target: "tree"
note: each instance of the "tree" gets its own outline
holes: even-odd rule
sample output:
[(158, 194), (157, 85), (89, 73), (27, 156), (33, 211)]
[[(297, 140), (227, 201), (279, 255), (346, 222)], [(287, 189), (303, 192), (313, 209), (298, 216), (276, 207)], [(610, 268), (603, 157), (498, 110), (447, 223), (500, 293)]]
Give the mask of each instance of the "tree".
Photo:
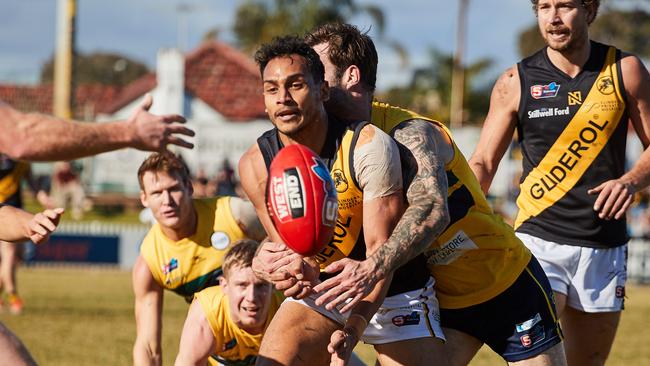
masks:
[[(647, 41), (650, 37), (650, 14), (640, 9), (627, 11), (611, 9), (605, 9), (595, 20), (589, 29), (591, 39), (614, 45), (619, 48), (637, 55), (643, 58), (650, 58), (650, 42)], [(537, 24), (534, 24), (520, 33), (518, 43), (520, 56), (525, 57), (530, 55), (545, 46), (545, 44), (539, 32)]]
[(384, 17), (383, 12), (379, 7), (371, 5), (360, 5), (352, 0), (257, 0), (247, 0), (238, 7), (233, 30), (239, 47), (246, 52), (252, 53), (262, 44), (270, 41), (275, 37), (288, 34), (302, 34), (316, 26), (331, 22), (345, 22), (354, 15), (365, 13), (372, 18), (379, 34), (383, 34), (384, 26)]
[[(121, 55), (108, 53), (93, 53), (86, 55), (81, 54), (75, 55), (74, 62), (74, 67), (75, 83), (79, 84), (96, 83), (108, 85), (124, 86), (144, 75), (149, 72), (147, 66), (139, 62), (133, 60)], [(41, 83), (52, 83), (53, 77), (53, 58), (51, 58), (41, 67)]]
[[(396, 87), (389, 90), (381, 99), (389, 100), (393, 104), (403, 106), (446, 123), (450, 116), (451, 90), (453, 62), (453, 55), (443, 53), (435, 49), (429, 49), (430, 64), (424, 67), (414, 70), (410, 84), (405, 87)], [(480, 123), (487, 112), (489, 105), (489, 87), (479, 87), (475, 85), (477, 77), (491, 67), (493, 60), (483, 58), (465, 67), (465, 84), (464, 105), (466, 122), (473, 123)]]

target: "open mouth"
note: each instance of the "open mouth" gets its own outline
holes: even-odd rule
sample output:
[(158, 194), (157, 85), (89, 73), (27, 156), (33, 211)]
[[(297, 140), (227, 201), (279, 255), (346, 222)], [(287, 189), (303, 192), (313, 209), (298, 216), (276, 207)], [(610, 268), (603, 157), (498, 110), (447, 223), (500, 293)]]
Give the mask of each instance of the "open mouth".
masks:
[(296, 110), (290, 109), (286, 109), (288, 110), (283, 110), (276, 113), (276, 117), (281, 120), (284, 121), (289, 121), (298, 117), (300, 113)]

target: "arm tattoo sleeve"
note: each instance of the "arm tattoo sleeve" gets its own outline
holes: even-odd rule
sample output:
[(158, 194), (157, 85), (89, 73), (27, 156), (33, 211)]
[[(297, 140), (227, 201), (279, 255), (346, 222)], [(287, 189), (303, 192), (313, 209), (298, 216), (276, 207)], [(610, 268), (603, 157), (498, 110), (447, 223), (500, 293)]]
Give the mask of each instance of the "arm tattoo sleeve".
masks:
[[(435, 126), (426, 121), (416, 119), (404, 122), (397, 126), (393, 136), (400, 146), (400, 152), (406, 154), (402, 159), (403, 169), (411, 182), (406, 191), (407, 200), (409, 205), (390, 237), (371, 257), (375, 263), (378, 276), (383, 277), (421, 253), (442, 233), (449, 223), (449, 216), (447, 208), (447, 181), (444, 162), (440, 154), (440, 133)], [(406, 188), (408, 182), (404, 181)]]

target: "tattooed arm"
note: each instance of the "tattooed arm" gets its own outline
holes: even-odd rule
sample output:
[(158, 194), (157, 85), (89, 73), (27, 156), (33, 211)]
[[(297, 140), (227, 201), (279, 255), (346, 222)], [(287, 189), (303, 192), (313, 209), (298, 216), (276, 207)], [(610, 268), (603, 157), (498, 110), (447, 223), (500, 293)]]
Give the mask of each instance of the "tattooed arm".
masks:
[[(407, 190), (406, 196), (409, 205), (389, 238), (372, 256), (361, 262), (345, 259), (335, 262), (326, 268), (327, 273), (341, 271), (338, 275), (325, 281), (314, 288), (315, 292), (324, 293), (316, 300), (319, 305), (327, 303), (326, 307), (331, 309), (349, 298), (356, 298), (358, 294), (369, 292), (377, 282), (425, 250), (444, 230), (449, 222), (449, 214), (447, 208), (447, 184), (445, 165), (453, 159), (454, 150), (448, 136), (436, 126), (426, 121), (416, 119), (403, 122), (393, 130), (394, 137), (406, 153), (402, 158), (403, 169), (412, 181)], [(344, 312), (353, 307), (354, 300), (340, 310)]]

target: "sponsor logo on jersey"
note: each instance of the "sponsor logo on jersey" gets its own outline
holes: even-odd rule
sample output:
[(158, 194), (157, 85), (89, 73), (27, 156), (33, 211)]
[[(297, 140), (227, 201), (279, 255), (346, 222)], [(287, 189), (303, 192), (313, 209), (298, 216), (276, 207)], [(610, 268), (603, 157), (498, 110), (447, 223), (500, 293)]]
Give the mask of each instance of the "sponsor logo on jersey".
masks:
[(517, 332), (524, 332), (529, 330), (535, 325), (540, 322), (541, 322), (541, 317), (539, 313), (537, 313), (533, 318), (526, 321), (522, 323), (517, 324), (516, 327)]
[(568, 93), (568, 103), (570, 106), (573, 105), (581, 105), (582, 103), (582, 98), (581, 91), (574, 91)]
[(332, 179), (327, 168), (321, 160), (313, 156), (314, 165), (310, 166), (312, 170), (323, 183), (325, 194), (323, 205), (322, 220), (324, 225), (331, 227), (335, 225), (338, 214), (338, 202), (336, 190), (334, 188), (335, 184)]
[(554, 82), (549, 83), (551, 84), (541, 85), (535, 85), (531, 86), (530, 90), (531, 96), (535, 99), (542, 99), (556, 97), (560, 89), (561, 85)]
[(453, 235), (452, 239), (443, 244), (439, 248), (435, 248), (425, 253), (429, 265), (448, 265), (463, 255), (463, 253), (469, 250), (476, 249), (479, 247), (461, 230)]
[(608, 95), (614, 93), (615, 89), (613, 79), (608, 75), (600, 77), (597, 81), (597, 86), (598, 90), (601, 94)]
[(555, 164), (546, 172), (530, 185), (529, 195), (536, 200), (542, 199), (546, 193), (555, 189), (567, 176), (572, 171), (576, 165), (597, 140), (599, 136), (605, 129), (610, 121), (605, 121), (600, 124), (593, 121), (589, 120), (583, 128), (578, 131), (577, 136), (569, 145), (564, 147), (562, 154), (558, 156)]
[[(608, 112), (622, 110), (624, 109), (624, 105), (622, 102), (615, 100), (605, 100), (607, 101), (587, 102), (583, 106), (586, 112)], [(594, 119), (598, 119), (597, 115), (595, 115)]]
[(345, 192), (348, 188), (348, 182), (346, 178), (344, 173), (339, 169), (334, 169), (331, 174), (336, 188), (337, 192), (341, 193)]
[(212, 247), (218, 250), (224, 250), (228, 247), (230, 243), (230, 239), (228, 235), (224, 232), (220, 231), (217, 231), (212, 234), (210, 239)]
[(420, 315), (419, 313), (414, 311), (412, 313), (404, 315), (399, 315), (392, 318), (392, 323), (396, 326), (400, 327), (403, 326), (414, 325), (418, 325), (420, 322)]
[(273, 177), (271, 182), (272, 186), (272, 195), (274, 211), (280, 221), (284, 222), (290, 217), (294, 219), (304, 217), (305, 213), (304, 187), (303, 180), (299, 172), (296, 168), (290, 168), (285, 170), (282, 177)]
[(165, 264), (163, 262), (163, 265), (161, 267), (163, 274), (166, 275), (170, 274), (172, 271), (178, 268), (178, 261), (176, 258), (172, 258), (169, 263)]
[(529, 119), (541, 118), (545, 117), (564, 116), (569, 115), (570, 110), (568, 106), (565, 108), (542, 108), (530, 111), (527, 112)]

